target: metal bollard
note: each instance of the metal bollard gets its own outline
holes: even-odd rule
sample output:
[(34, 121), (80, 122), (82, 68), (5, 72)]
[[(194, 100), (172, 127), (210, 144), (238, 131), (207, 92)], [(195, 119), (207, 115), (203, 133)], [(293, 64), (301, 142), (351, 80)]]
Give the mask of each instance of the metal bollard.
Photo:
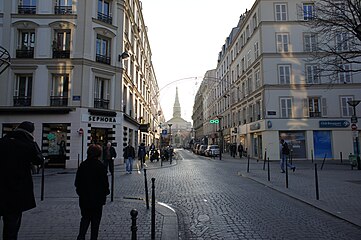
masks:
[(131, 229), (132, 235), (131, 240), (137, 240), (137, 222), (136, 224), (138, 212), (136, 209), (132, 209), (130, 213), (132, 221)]
[(327, 153), (325, 153), (323, 161), (321, 166), (321, 170), (322, 170), (326, 159)]
[(150, 179), (152, 180), (152, 201), (151, 218), (151, 239), (154, 240), (155, 238), (155, 178)]
[(45, 160), (44, 157), (41, 165), (42, 166), (42, 170), (41, 185), (41, 201), (45, 200), (44, 199), (44, 192), (45, 176)]
[(78, 154), (77, 165), (79, 169), (80, 161), (80, 155)]
[(144, 173), (145, 183), (145, 187), (146, 201), (146, 206), (148, 210), (149, 208), (149, 201), (148, 188), (147, 179), (146, 170), (144, 167)]
[(317, 165), (316, 163), (314, 164), (315, 168), (315, 179), (316, 193), (316, 199), (319, 200), (319, 193), (318, 178), (317, 169)]
[(268, 156), (267, 160), (268, 164), (268, 181), (270, 181), (270, 161)]
[(343, 162), (342, 151), (341, 153), (340, 151), (340, 160), (342, 164)]
[(111, 202), (113, 202), (114, 198), (114, 168), (111, 172)]
[(249, 167), (250, 161), (250, 157), (248, 154), (247, 159), (247, 173), (249, 173)]
[(288, 164), (288, 159), (286, 156), (285, 164), (285, 168), (286, 182), (286, 188), (288, 188), (288, 169), (287, 162)]
[(266, 161), (267, 157), (266, 159), (267, 155), (267, 149), (265, 149), (264, 159), (263, 170), (265, 170)]
[(314, 162), (313, 155), (313, 150), (311, 148), (311, 158), (312, 164)]

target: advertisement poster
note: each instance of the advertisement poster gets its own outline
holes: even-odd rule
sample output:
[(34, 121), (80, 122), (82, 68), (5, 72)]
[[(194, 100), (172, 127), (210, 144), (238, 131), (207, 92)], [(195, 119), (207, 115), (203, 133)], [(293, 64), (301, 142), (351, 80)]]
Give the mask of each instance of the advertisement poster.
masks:
[(314, 148), (314, 157), (319, 159), (323, 159), (325, 156), (326, 153), (326, 158), (333, 158), (332, 150), (331, 137), (331, 131), (315, 131), (313, 132)]
[(283, 131), (285, 132), (280, 131), (280, 139), (284, 139), (287, 143), (292, 153), (293, 158), (306, 158), (305, 132), (303, 131)]

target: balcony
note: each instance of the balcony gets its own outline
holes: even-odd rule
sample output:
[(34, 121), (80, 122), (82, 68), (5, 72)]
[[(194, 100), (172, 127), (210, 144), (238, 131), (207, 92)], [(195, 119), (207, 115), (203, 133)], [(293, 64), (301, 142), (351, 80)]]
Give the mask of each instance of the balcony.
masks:
[(18, 107), (21, 106), (30, 106), (31, 104), (31, 97), (19, 96), (14, 96), (13, 98), (13, 102), (14, 106)]
[(98, 55), (97, 53), (96, 58), (96, 62), (104, 63), (105, 64), (110, 65), (111, 58), (107, 56), (103, 55)]
[(107, 109), (109, 109), (109, 100), (96, 98), (94, 100), (94, 108)]
[(34, 48), (29, 48), (31, 49), (17, 49), (16, 52), (16, 58), (34, 58)]
[(98, 12), (98, 20), (99, 20), (108, 24), (112, 24), (112, 17), (110, 15), (106, 15), (100, 12)]
[(68, 104), (68, 97), (66, 96), (50, 96), (50, 106), (67, 106)]
[(22, 5), (18, 5), (18, 13), (21, 14), (36, 14), (36, 6)]
[(72, 7), (73, 6), (55, 6), (54, 9), (54, 13), (57, 15), (62, 15), (73, 14)]
[(317, 118), (322, 117), (321, 114), (321, 112), (309, 112), (309, 117), (312, 118)]
[(65, 58), (70, 58), (70, 50), (53, 50), (53, 58), (59, 59), (58, 58), (62, 59)]

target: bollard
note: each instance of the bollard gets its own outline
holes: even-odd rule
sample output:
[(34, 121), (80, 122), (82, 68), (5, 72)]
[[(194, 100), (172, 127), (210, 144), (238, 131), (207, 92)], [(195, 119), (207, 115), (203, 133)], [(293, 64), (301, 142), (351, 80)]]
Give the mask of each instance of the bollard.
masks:
[(41, 185), (41, 201), (45, 200), (44, 199), (44, 191), (45, 175), (45, 160), (44, 157), (41, 165), (42, 166), (42, 170)]
[(162, 155), (162, 150), (160, 148), (159, 152), (160, 150), (159, 156), (160, 154), (161, 167), (163, 166), (163, 162), (162, 158), (163, 160)]
[(146, 201), (146, 206), (148, 210), (149, 208), (149, 201), (148, 190), (147, 179), (146, 170), (144, 167), (144, 173), (145, 183), (145, 187)]
[(114, 196), (114, 167), (113, 170), (111, 172), (111, 202), (113, 202)]
[(321, 170), (322, 170), (326, 159), (327, 153), (325, 153), (323, 161), (321, 166)]
[(251, 156), (247, 155), (247, 173), (249, 173), (249, 167), (250, 161), (250, 157)]
[(291, 148), (290, 153), (290, 163), (292, 166), (293, 162), (293, 151)]
[(311, 149), (311, 158), (312, 164), (314, 162), (313, 155), (313, 149)]
[(155, 238), (155, 178), (150, 179), (152, 180), (152, 201), (151, 218), (151, 239), (154, 240)]
[(270, 161), (268, 156), (267, 160), (268, 168), (268, 181), (270, 181)]
[(317, 165), (316, 163), (314, 164), (315, 168), (315, 179), (316, 193), (316, 199), (319, 200), (319, 193), (318, 178), (317, 169)]
[(77, 165), (79, 169), (80, 161), (80, 155), (78, 154)]
[(267, 149), (265, 149), (264, 159), (263, 170), (265, 170), (266, 160), (267, 153)]
[(340, 160), (342, 164), (343, 162), (342, 151), (341, 153), (340, 151)]
[(288, 164), (288, 159), (286, 156), (285, 163), (285, 168), (286, 182), (286, 188), (288, 188), (288, 169), (287, 162)]
[(132, 222), (131, 229), (132, 235), (131, 240), (137, 240), (137, 222), (136, 224), (138, 212), (136, 209), (132, 209), (130, 213)]

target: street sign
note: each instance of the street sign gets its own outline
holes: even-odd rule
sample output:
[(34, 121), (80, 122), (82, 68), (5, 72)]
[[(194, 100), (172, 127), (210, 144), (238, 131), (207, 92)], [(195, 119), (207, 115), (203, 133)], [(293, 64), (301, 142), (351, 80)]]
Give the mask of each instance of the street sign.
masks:
[(357, 130), (357, 126), (354, 122), (352, 125), (351, 123), (351, 127), (352, 131), (356, 131)]
[(349, 121), (343, 120), (329, 120), (325, 121), (319, 121), (319, 127), (322, 128), (345, 128), (349, 126), (350, 126), (350, 125)]
[(217, 119), (211, 119), (209, 122), (209, 123), (214, 124), (219, 124), (219, 120)]
[(163, 135), (167, 135), (167, 130), (165, 129), (162, 130), (162, 135), (165, 136)]

